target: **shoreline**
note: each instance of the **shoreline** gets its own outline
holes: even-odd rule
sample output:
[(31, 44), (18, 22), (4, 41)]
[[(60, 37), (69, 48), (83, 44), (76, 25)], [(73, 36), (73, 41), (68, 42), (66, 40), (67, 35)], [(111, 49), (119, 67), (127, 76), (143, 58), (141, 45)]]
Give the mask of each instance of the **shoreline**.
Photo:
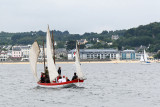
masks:
[[(81, 63), (116, 63), (114, 64), (119, 63), (140, 63), (140, 61), (124, 60), (115, 60), (113, 61), (81, 61)], [(28, 62), (0, 62), (0, 64), (31, 64)], [(75, 62), (71, 61), (57, 62), (59, 61), (55, 62), (58, 64), (72, 64)], [(159, 61), (149, 61), (152, 63), (156, 63), (156, 62), (160, 63)], [(37, 64), (43, 64), (43, 62), (37, 62)]]

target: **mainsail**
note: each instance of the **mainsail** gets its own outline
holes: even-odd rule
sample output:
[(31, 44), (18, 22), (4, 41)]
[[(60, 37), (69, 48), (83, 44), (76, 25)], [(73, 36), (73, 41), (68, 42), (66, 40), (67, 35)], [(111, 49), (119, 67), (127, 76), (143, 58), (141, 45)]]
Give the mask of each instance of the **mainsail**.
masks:
[(82, 73), (81, 69), (80, 65), (81, 67), (80, 63), (80, 59), (78, 45), (77, 47), (78, 44), (76, 42), (76, 49), (75, 58), (75, 62), (77, 73), (79, 79), (84, 79), (83, 73)]
[(144, 60), (143, 55), (141, 55), (141, 57), (140, 61), (143, 62)]
[(32, 46), (29, 53), (29, 57), (31, 68), (32, 71), (37, 82), (39, 81), (37, 74), (37, 62), (40, 51), (37, 41), (35, 41), (32, 45)]
[(49, 26), (48, 28), (46, 38), (47, 53), (47, 58), (48, 68), (50, 81), (51, 83), (55, 80), (58, 75), (58, 73), (56, 69), (56, 67), (54, 63), (53, 59), (52, 55), (53, 57), (52, 52), (52, 45), (50, 33)]
[(145, 49), (144, 52), (144, 61), (147, 62), (147, 55)]

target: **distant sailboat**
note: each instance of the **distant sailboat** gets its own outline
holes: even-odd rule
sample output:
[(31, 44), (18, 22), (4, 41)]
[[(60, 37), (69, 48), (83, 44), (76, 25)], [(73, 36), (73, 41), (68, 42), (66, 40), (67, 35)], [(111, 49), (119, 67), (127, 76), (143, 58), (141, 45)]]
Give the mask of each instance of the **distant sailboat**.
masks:
[(37, 75), (37, 62), (40, 51), (37, 41), (35, 41), (32, 45), (31, 49), (30, 50), (30, 54), (29, 56), (31, 68), (34, 76), (37, 82), (40, 86), (51, 87), (67, 87), (69, 85), (79, 83), (83, 83), (84, 81), (84, 76), (81, 70), (80, 63), (79, 54), (79, 50), (77, 44), (76, 45), (76, 55), (75, 62), (77, 71), (78, 79), (76, 80), (69, 81), (65, 82), (61, 82), (61, 83), (56, 82), (57, 76), (58, 78), (58, 73), (56, 67), (56, 66), (53, 59), (52, 51), (52, 49), (54, 54), (54, 48), (52, 47), (52, 43), (50, 34), (49, 27), (48, 28), (46, 38), (47, 54), (47, 60), (49, 75), (50, 83), (41, 83), (41, 82)]
[(141, 55), (140, 62), (144, 62), (144, 59), (142, 53)]
[(140, 62), (142, 62), (142, 64), (150, 64), (150, 63), (147, 58), (148, 56), (144, 48), (144, 54), (142, 55), (141, 56)]

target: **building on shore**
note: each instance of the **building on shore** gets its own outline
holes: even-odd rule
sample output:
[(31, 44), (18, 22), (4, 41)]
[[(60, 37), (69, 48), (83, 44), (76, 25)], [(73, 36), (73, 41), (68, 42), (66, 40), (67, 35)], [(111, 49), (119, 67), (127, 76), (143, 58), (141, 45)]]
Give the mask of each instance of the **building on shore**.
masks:
[(80, 39), (82, 40), (78, 40), (78, 42), (81, 46), (81, 44), (86, 44), (88, 41), (85, 39)]
[(142, 59), (141, 58), (142, 55), (143, 57), (143, 54), (141, 53), (136, 53), (135, 55), (135, 59), (138, 60)]
[(60, 48), (55, 50), (55, 55), (57, 59), (60, 59), (67, 58), (67, 50), (64, 48)]
[(119, 36), (117, 35), (112, 35), (111, 39), (114, 40), (120, 39), (119, 38)]
[(22, 57), (22, 53), (21, 48), (20, 46), (13, 46), (12, 49), (12, 58), (21, 58)]
[[(88, 60), (99, 59), (103, 60), (102, 59), (104, 60), (107, 59), (119, 59), (119, 54), (118, 50), (114, 49), (81, 49), (80, 52), (80, 58), (84, 60)], [(73, 60), (75, 56), (75, 54), (74, 56), (75, 50), (72, 50), (68, 52), (68, 60)]]
[[(135, 50), (127, 50), (119, 51), (116, 49), (80, 49), (80, 58), (83, 60), (109, 60), (107, 59), (114, 60), (140, 60), (141, 56), (142, 54), (143, 56), (143, 48), (141, 53), (141, 50), (140, 52)], [(29, 52), (31, 45), (19, 46), (13, 46), (13, 48), (10, 44), (10, 46), (0, 46), (1, 47), (0, 54), (0, 61), (29, 61)], [(68, 60), (74, 60), (75, 54), (74, 56), (75, 51), (74, 49), (68, 52), (65, 48), (61, 49), (55, 49), (56, 59), (61, 60), (66, 60), (68, 56)], [(43, 61), (44, 59), (43, 50), (43, 46), (40, 46), (40, 54), (38, 60), (39, 61)], [(150, 60), (154, 60), (153, 55), (157, 54), (155, 53), (147, 53)], [(46, 45), (45, 47), (45, 58), (46, 56)], [(93, 45), (91, 44), (87, 45), (89, 46), (89, 47)], [(47, 58), (46, 59), (47, 61)]]
[(0, 62), (2, 62), (7, 61), (8, 58), (7, 51), (1, 51), (0, 54)]
[(119, 59), (124, 60), (135, 60), (136, 59), (135, 50), (123, 50), (125, 51), (121, 51), (121, 58)]
[(26, 45), (28, 46), (21, 46), (22, 57), (21, 61), (29, 61), (29, 52), (31, 45)]

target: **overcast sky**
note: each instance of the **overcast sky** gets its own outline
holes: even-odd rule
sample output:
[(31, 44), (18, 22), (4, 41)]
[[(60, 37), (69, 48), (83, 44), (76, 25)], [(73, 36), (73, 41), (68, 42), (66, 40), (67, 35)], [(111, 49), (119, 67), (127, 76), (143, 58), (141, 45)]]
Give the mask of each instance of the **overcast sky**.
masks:
[(100, 33), (104, 30), (115, 30), (126, 29), (139, 26), (139, 25), (143, 25), (148, 24), (152, 22), (160, 22), (160, 0), (0, 0), (0, 31), (11, 32), (17, 32), (36, 31), (41, 30), (46, 31), (48, 23), (50, 25), (50, 29), (53, 29), (63, 31), (67, 30), (71, 33), (77, 33), (82, 34), (86, 32), (96, 32)]

